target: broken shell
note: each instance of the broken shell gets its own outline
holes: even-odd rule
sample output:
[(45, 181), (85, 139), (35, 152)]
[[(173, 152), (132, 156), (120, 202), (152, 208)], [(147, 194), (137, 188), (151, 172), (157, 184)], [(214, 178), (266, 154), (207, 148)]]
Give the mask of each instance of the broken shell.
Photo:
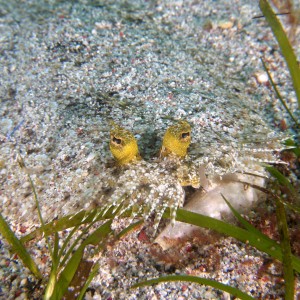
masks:
[[(224, 175), (222, 179), (217, 178), (213, 179), (206, 192), (200, 191), (195, 192), (195, 193), (184, 209), (214, 218), (230, 220), (233, 216), (229, 207), (224, 200), (222, 194), (238, 212), (245, 212), (260, 200), (263, 200), (264, 194), (260, 191), (245, 183), (245, 181), (263, 188), (265, 184), (265, 178), (252, 175), (237, 174)], [(179, 243), (181, 240), (193, 235), (196, 230), (202, 230), (199, 227), (181, 222), (176, 221), (174, 225), (170, 223), (159, 235), (154, 242), (157, 243), (165, 250)]]

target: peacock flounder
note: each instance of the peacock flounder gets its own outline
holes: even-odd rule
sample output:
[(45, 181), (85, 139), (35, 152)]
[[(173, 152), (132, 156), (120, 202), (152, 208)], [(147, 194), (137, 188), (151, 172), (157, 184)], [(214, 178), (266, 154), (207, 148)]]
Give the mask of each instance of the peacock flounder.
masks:
[(113, 206), (119, 210), (118, 215), (131, 208), (133, 217), (142, 213), (147, 220), (151, 214), (155, 212), (155, 220), (154, 229), (156, 230), (163, 214), (166, 208), (170, 207), (172, 220), (174, 223), (177, 208), (183, 205), (185, 197), (185, 192), (182, 186), (191, 186), (195, 188), (200, 188), (200, 181), (196, 167), (192, 163), (187, 155), (187, 151), (191, 141), (191, 127), (188, 122), (182, 120), (167, 129), (163, 139), (162, 146), (159, 153), (159, 157), (148, 161), (143, 160), (139, 153), (137, 141), (131, 132), (117, 125), (113, 125), (110, 135), (110, 150), (116, 162), (115, 171), (118, 175), (115, 181), (110, 183), (110, 187), (112, 190), (106, 210)]

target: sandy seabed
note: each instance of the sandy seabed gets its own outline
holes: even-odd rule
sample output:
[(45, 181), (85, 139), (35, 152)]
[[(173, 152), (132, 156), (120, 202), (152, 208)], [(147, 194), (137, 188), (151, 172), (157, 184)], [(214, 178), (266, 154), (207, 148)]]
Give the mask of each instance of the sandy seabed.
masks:
[[(149, 161), (159, 149), (163, 133), (175, 120), (187, 119), (193, 127), (193, 139), (189, 154), (195, 161), (209, 165), (208, 175), (245, 171), (244, 158), (276, 159), (271, 152), (279, 148), (283, 136), (292, 135), (293, 131), (283, 134), (280, 130), (289, 120), (269, 85), (260, 58), (266, 61), (276, 82), (282, 83), (280, 87), (292, 110), (296, 110), (297, 104), (286, 67), (270, 30), (263, 19), (251, 19), (261, 14), (257, 3), (246, 1), (43, 1), (0, 1), (0, 177), (1, 183), (0, 198), (1, 212), (19, 237), (28, 233), (40, 224), (27, 174), (18, 166), (17, 157), (21, 155), (37, 189), (42, 213), (46, 221), (98, 205), (97, 198), (103, 187), (102, 182), (107, 176), (107, 163), (112, 159), (108, 146), (111, 121), (121, 124), (136, 135), (143, 157)], [(148, 240), (146, 225), (141, 231), (134, 232), (119, 242), (106, 248), (98, 259), (101, 266), (98, 274), (92, 282), (86, 299), (231, 299), (228, 295), (206, 286), (177, 282), (132, 290), (129, 286), (140, 281), (165, 275), (184, 273), (213, 279), (239, 288), (256, 298), (279, 299), (285, 297), (280, 265), (254, 249), (235, 240), (210, 234), (193, 239), (174, 249), (164, 252)], [(15, 257), (10, 255), (6, 242), (1, 239), (0, 280), (0, 296), (7, 299), (40, 299), (43, 289)], [(44, 240), (30, 243), (30, 250), (42, 271), (48, 274), (50, 263)], [(114, 225), (122, 229), (124, 220)], [(300, 292), (298, 277), (297, 282), (298, 297)], [(261, 218), (251, 213), (253, 218)]]

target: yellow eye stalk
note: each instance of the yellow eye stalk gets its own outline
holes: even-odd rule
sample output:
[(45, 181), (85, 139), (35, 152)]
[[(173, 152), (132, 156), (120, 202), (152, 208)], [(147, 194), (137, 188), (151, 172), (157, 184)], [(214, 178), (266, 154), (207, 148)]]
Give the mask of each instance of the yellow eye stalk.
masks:
[[(113, 123), (113, 127), (110, 133), (110, 150), (116, 161), (118, 165), (124, 165), (132, 162), (137, 160), (141, 160), (141, 157), (139, 153), (137, 142), (133, 134), (129, 131)], [(181, 121), (177, 124), (169, 127), (166, 132), (163, 139), (163, 144), (160, 151), (160, 157), (164, 157), (172, 154), (178, 156), (182, 158), (186, 156), (188, 148), (191, 142), (191, 127), (189, 123), (185, 121)]]
[(163, 157), (170, 155), (168, 154), (173, 154), (182, 158), (186, 156), (187, 152), (187, 150), (191, 142), (191, 128), (190, 124), (186, 121), (181, 121), (177, 124), (169, 127), (166, 132), (163, 139), (163, 143), (162, 147), (160, 151), (160, 156)]
[(117, 125), (114, 125), (110, 133), (110, 150), (116, 161), (118, 165), (123, 165), (141, 159), (138, 148), (137, 142), (135, 138), (131, 132)]

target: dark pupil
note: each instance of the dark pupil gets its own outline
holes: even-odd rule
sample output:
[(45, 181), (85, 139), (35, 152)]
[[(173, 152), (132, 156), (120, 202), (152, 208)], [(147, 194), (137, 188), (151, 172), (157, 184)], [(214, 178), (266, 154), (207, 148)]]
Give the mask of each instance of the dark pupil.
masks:
[(189, 137), (190, 133), (188, 132), (184, 133), (183, 132), (181, 136), (184, 140), (184, 138)]
[(122, 140), (117, 138), (113, 137), (113, 139), (112, 139), (114, 143), (119, 144), (121, 144)]

